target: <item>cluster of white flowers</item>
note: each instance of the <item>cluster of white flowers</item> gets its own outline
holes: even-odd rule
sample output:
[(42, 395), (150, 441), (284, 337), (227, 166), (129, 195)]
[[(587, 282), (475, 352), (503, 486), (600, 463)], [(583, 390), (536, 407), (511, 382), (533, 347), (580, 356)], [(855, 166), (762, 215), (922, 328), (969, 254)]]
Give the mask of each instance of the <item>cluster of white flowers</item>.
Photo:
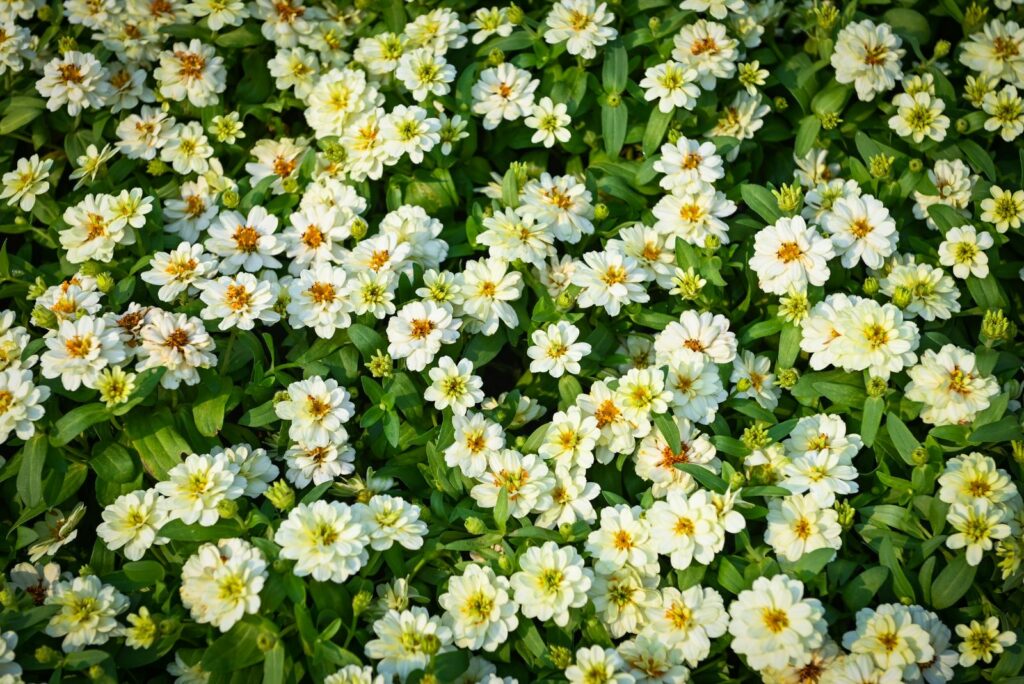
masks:
[[(1015, 645), (1020, 618), (1004, 619), (980, 574), (971, 607), (936, 599), (947, 566), (1019, 583), (1024, 557), (1019, 362), (1011, 311), (1021, 295), (1002, 286), (1024, 219), (1019, 159), (990, 158), (1024, 132), (1024, 36), (1018, 0), (998, 0), (999, 14), (967, 9), (965, 41), (922, 53), (929, 22), (909, 6), (884, 13), (888, 24), (825, 0), (795, 12), (776, 0), (682, 0), (681, 4), (557, 0), (537, 9), (289, 0), (7, 0), (0, 4), (0, 79), (28, 85), (4, 109), (0, 230), (19, 237), (0, 248), (0, 291), (22, 297), (0, 309), (0, 444), (12, 449), (0, 465), (18, 499), (7, 556), (27, 554), (0, 586), (0, 684), (23, 682), (15, 650), (49, 637), (73, 659), (39, 645), (26, 671), (59, 666), (106, 682), (115, 664), (160, 662), (177, 684), (207, 683), (224, 639), (243, 639), (268, 680), (310, 677), (328, 684), (392, 684), (409, 680), (506, 684), (563, 677), (574, 684), (675, 684), (734, 673), (738, 661), (767, 683), (937, 683), (997, 677), (974, 670)], [(805, 51), (783, 59), (781, 36), (810, 20)], [(788, 125), (799, 127), (793, 152), (769, 159), (756, 143), (784, 141)], [(959, 105), (946, 55), (968, 72)], [(111, 639), (125, 647), (116, 658), (96, 657)], [(958, 323), (973, 315), (985, 321), (978, 336)], [(51, 122), (67, 142), (43, 146)], [(744, 175), (786, 180), (770, 191)], [(465, 650), (464, 672), (441, 674)], [(521, 656), (547, 674), (511, 667)], [(1021, 670), (1018, 649), (1000, 668)], [(938, 17), (965, 12), (947, 1)]]

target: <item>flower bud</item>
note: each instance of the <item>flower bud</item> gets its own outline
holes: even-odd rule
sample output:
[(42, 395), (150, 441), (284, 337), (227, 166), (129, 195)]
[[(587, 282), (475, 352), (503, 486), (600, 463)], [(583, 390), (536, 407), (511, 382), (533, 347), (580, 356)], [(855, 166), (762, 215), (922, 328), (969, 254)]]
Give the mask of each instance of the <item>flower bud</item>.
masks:
[(714, 235), (709, 235), (705, 237), (704, 243), (704, 247), (706, 251), (712, 252), (717, 251), (721, 245), (720, 238)]
[(560, 310), (566, 311), (571, 309), (575, 305), (576, 297), (568, 291), (564, 291), (556, 298), (555, 303)]
[(58, 323), (56, 314), (49, 309), (40, 305), (38, 305), (33, 308), (31, 316), (32, 323), (37, 326), (48, 329), (55, 329)]
[(518, 25), (521, 24), (525, 16), (524, 11), (517, 5), (513, 3), (508, 6), (506, 16), (509, 22), (514, 25)]
[(66, 35), (58, 38), (58, 51), (62, 54), (71, 51), (75, 51), (78, 47), (76, 39), (72, 36)]
[(892, 296), (892, 303), (900, 309), (905, 309), (912, 302), (913, 294), (909, 288), (902, 286), (896, 287)]
[(777, 370), (777, 379), (779, 386), (785, 389), (791, 389), (799, 381), (799, 372), (794, 368), (786, 368)]
[(441, 645), (439, 638), (434, 634), (428, 634), (423, 636), (421, 644), (423, 652), (431, 655), (437, 652)]
[(884, 397), (888, 389), (886, 381), (879, 377), (871, 377), (868, 382), (866, 390), (869, 397), (876, 397), (874, 398)]
[(765, 426), (761, 424), (756, 424), (750, 426), (745, 429), (741, 437), (742, 443), (748, 448), (752, 450), (763, 448), (769, 445), (772, 441)]
[(864, 281), (862, 285), (862, 291), (866, 296), (871, 297), (878, 293), (880, 286), (879, 280), (873, 276), (868, 276)]
[(43, 4), (37, 11), (37, 15), (38, 19), (44, 22), (49, 22), (53, 17), (53, 9), (49, 5)]
[(923, 447), (919, 446), (912, 451), (911, 458), (915, 465), (922, 466), (928, 464), (929, 456), (927, 450)]
[(108, 272), (103, 272), (96, 275), (97, 287), (100, 292), (105, 293), (109, 293), (115, 285), (115, 281), (112, 275)]
[(488, 53), (487, 60), (487, 65), (491, 67), (497, 67), (505, 62), (505, 57), (504, 53), (501, 49), (495, 48)]
[(850, 530), (853, 525), (856, 511), (847, 501), (843, 500), (835, 502), (834, 509), (837, 512), (838, 522), (844, 531)]
[(366, 612), (372, 604), (373, 600), (373, 595), (368, 591), (363, 590), (357, 593), (355, 597), (353, 597), (352, 606), (354, 614), (358, 616)]
[(225, 499), (219, 502), (217, 506), (217, 511), (220, 516), (224, 518), (234, 518), (238, 513), (239, 507), (237, 502), (233, 500)]
[(595, 219), (599, 221), (606, 219), (609, 215), (609, 210), (606, 204), (602, 203), (599, 203), (594, 206), (594, 215)]
[(777, 202), (778, 208), (785, 214), (792, 215), (798, 212), (802, 204), (803, 196), (803, 191), (802, 187), (796, 184), (782, 184), (778, 190), (771, 191)]
[(479, 518), (474, 516), (467, 518), (464, 522), (464, 526), (467, 532), (474, 535), (481, 535), (487, 532), (486, 524)]
[(14, 591), (10, 586), (5, 586), (0, 592), (0, 604), (5, 608), (13, 608), (17, 602), (17, 596)]
[(605, 101), (607, 105), (614, 108), (618, 107), (622, 104), (622, 100), (621, 93), (617, 92), (614, 92), (606, 94)]
[(391, 376), (393, 371), (393, 358), (382, 350), (377, 350), (368, 362), (365, 364), (373, 378), (386, 378)]
[(1024, 467), (1024, 441), (1020, 440), (1013, 440), (1011, 443), (1012, 454), (1014, 459), (1020, 466)]
[(61, 654), (53, 648), (44, 645), (37, 648), (34, 654), (36, 661), (44, 665), (53, 666), (60, 662), (62, 658)]
[(551, 645), (548, 650), (549, 658), (556, 668), (560, 670), (566, 670), (573, 662), (573, 655), (569, 648), (556, 645)]
[(891, 174), (894, 161), (894, 157), (892, 156), (879, 153), (868, 158), (868, 165), (871, 176), (876, 179), (881, 179), (886, 178)]
[(179, 627), (179, 620), (174, 617), (169, 617), (162, 620), (161, 621), (158, 626), (160, 633), (165, 635), (173, 633)]
[(731, 476), (729, 482), (729, 487), (732, 489), (738, 489), (746, 484), (746, 479), (743, 473), (739, 471), (734, 471)]
[(289, 510), (294, 506), (295, 500), (295, 491), (283, 480), (277, 480), (267, 489), (264, 495), (271, 504), (278, 510), (283, 512)]
[(357, 241), (362, 240), (366, 235), (368, 231), (368, 225), (365, 219), (357, 217), (352, 220), (351, 224), (350, 233), (353, 239)]
[(28, 289), (27, 298), (30, 300), (35, 300), (42, 296), (48, 288), (45, 281), (41, 276), (37, 276)]
[(154, 159), (147, 162), (146, 171), (150, 176), (160, 176), (168, 173), (171, 169), (166, 163), (158, 159)]
[(913, 158), (915, 159), (911, 159), (908, 165), (909, 170), (914, 173), (918, 173), (922, 171), (924, 167), (922, 160), (918, 158)]
[(785, 97), (779, 96), (774, 98), (773, 102), (775, 110), (779, 112), (782, 112), (789, 108), (788, 102)]
[(657, 16), (651, 16), (648, 21), (648, 28), (652, 34), (656, 34), (660, 28), (661, 24), (661, 19)]
[(257, 638), (257, 646), (261, 652), (265, 653), (273, 649), (277, 642), (277, 636), (268, 631), (262, 631)]
[(232, 209), (236, 208), (240, 202), (240, 196), (237, 190), (229, 188), (222, 193), (221, 198), (221, 202), (225, 208)]
[(988, 346), (992, 346), (1013, 337), (1012, 324), (1001, 310), (986, 310), (983, 319), (981, 329), (981, 339)]
[(951, 43), (946, 40), (940, 40), (934, 45), (933, 55), (935, 59), (941, 59), (948, 55), (951, 49)]

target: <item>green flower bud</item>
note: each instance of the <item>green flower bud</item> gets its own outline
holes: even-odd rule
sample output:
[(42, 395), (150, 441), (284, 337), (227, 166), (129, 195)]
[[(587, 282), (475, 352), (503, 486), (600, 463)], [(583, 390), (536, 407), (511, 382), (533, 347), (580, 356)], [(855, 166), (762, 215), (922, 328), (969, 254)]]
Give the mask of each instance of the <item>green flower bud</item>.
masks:
[(777, 379), (779, 386), (785, 389), (791, 389), (799, 381), (799, 372), (794, 368), (785, 368), (777, 371)]
[(599, 203), (594, 206), (594, 213), (595, 219), (599, 221), (607, 218), (609, 214), (609, 210), (607, 206), (603, 203)]
[(835, 502), (834, 509), (837, 513), (838, 521), (843, 530), (847, 531), (851, 529), (853, 525), (856, 511), (847, 501), (844, 500)]
[(801, 207), (803, 198), (803, 188), (797, 184), (782, 184), (778, 190), (771, 191), (777, 202), (778, 207), (784, 214), (791, 215), (797, 213)]
[(62, 658), (61, 654), (53, 648), (44, 645), (37, 648), (34, 654), (36, 661), (44, 665), (53, 666), (60, 662)]
[(497, 67), (505, 62), (505, 56), (503, 51), (497, 48), (493, 48), (489, 53), (487, 57), (487, 65), (491, 67)]
[(420, 684), (440, 684), (440, 682), (436, 675), (432, 673), (425, 673), (420, 679)]
[(87, 674), (88, 678), (94, 681), (100, 680), (105, 674), (105, 670), (100, 664), (96, 664), (89, 667)]
[(226, 189), (221, 196), (221, 202), (225, 208), (232, 209), (236, 208), (240, 202), (240, 196), (237, 190), (233, 189)]
[(1009, 321), (1001, 310), (986, 310), (983, 319), (981, 329), (981, 339), (988, 346), (992, 346), (1001, 342), (1012, 338), (1015, 334), (1015, 326)]
[(1024, 467), (1024, 441), (1020, 440), (1013, 440), (1011, 443), (1012, 454), (1014, 459), (1020, 466)]
[(916, 465), (921, 466), (928, 464), (929, 457), (927, 451), (924, 447), (919, 446), (912, 451), (911, 458)]
[(350, 231), (352, 238), (358, 241), (364, 239), (368, 231), (368, 225), (366, 221), (360, 217), (356, 217), (351, 223), (351, 227)]
[(955, 128), (958, 133), (962, 134), (966, 134), (970, 130), (971, 124), (967, 119), (963, 118), (958, 118), (955, 122)]
[(474, 516), (466, 519), (464, 523), (464, 526), (467, 532), (474, 535), (481, 535), (487, 532), (487, 525), (479, 518)]
[(868, 161), (869, 171), (872, 177), (876, 179), (882, 179), (886, 178), (891, 174), (894, 161), (894, 157), (880, 153), (869, 157)]
[(518, 25), (521, 24), (525, 16), (524, 11), (517, 5), (513, 3), (508, 6), (506, 16), (509, 22), (514, 25)]
[(616, 92), (612, 92), (607, 94), (605, 100), (607, 105), (614, 108), (618, 107), (622, 104), (622, 100), (621, 93)]
[(773, 441), (768, 434), (767, 428), (762, 424), (756, 424), (750, 426), (745, 429), (741, 437), (742, 443), (749, 449), (754, 450), (766, 447)]
[(871, 297), (878, 293), (880, 286), (879, 280), (873, 276), (868, 276), (864, 281), (862, 285), (862, 291), (866, 296)]
[(570, 649), (556, 645), (549, 646), (548, 653), (549, 658), (555, 667), (559, 670), (566, 670), (573, 662), (573, 655)]
[(298, 180), (294, 177), (288, 176), (281, 181), (282, 187), (285, 193), (290, 194), (296, 194), (299, 190), (299, 185)]
[(512, 560), (508, 556), (503, 554), (498, 559), (498, 565), (500, 570), (504, 573), (512, 573), (513, 567)]
[(900, 309), (905, 309), (911, 302), (913, 298), (913, 293), (908, 287), (900, 286), (895, 289), (892, 298), (892, 303)]
[(368, 591), (363, 590), (357, 593), (353, 600), (352, 605), (354, 614), (358, 616), (362, 614), (368, 610), (372, 604), (373, 600), (373, 595)]
[(237, 515), (239, 508), (237, 501), (225, 499), (218, 503), (217, 510), (219, 515), (224, 518), (232, 518)]
[(661, 19), (657, 16), (651, 16), (648, 21), (648, 28), (652, 34), (656, 34), (660, 28), (661, 24)]
[(0, 604), (5, 608), (13, 608), (17, 602), (17, 596), (14, 591), (10, 586), (5, 586), (0, 592)]
[(951, 49), (951, 43), (946, 40), (940, 40), (934, 45), (933, 55), (935, 59), (941, 59), (948, 55)]
[(917, 158), (913, 158), (915, 159), (911, 159), (908, 165), (909, 170), (914, 173), (918, 173), (922, 171), (924, 167), (922, 160)]
[(37, 15), (38, 19), (44, 22), (49, 22), (53, 17), (53, 10), (51, 6), (44, 4), (37, 11)]
[(746, 378), (742, 378), (737, 381), (736, 385), (736, 389), (741, 392), (746, 392), (752, 387), (752, 383), (750, 379)]
[(158, 159), (153, 159), (148, 162), (146, 168), (147, 173), (152, 176), (160, 176), (168, 173), (172, 169), (166, 163)]
[(774, 109), (779, 112), (783, 112), (788, 109), (788, 102), (786, 98), (781, 96), (777, 96), (773, 101)]
[(160, 633), (166, 635), (174, 632), (179, 627), (179, 620), (174, 617), (168, 617), (168, 618), (161, 620), (158, 626)]
[(115, 281), (112, 275), (108, 272), (103, 272), (96, 275), (97, 287), (101, 293), (109, 293), (115, 285)]
[(33, 308), (31, 316), (32, 323), (37, 326), (48, 329), (55, 329), (58, 324), (57, 315), (48, 308), (38, 305)]
[(746, 479), (743, 473), (738, 471), (734, 471), (730, 478), (729, 483), (729, 487), (734, 490), (740, 488), (746, 484)]
[(555, 303), (560, 310), (567, 311), (571, 309), (575, 305), (576, 297), (568, 291), (564, 291), (556, 298)]
[(827, 112), (817, 115), (821, 125), (824, 130), (834, 130), (842, 121), (842, 120), (837, 112)]
[(58, 38), (58, 51), (62, 54), (66, 53), (70, 51), (75, 51), (78, 47), (76, 39), (72, 36), (65, 35)]
[(371, 358), (366, 364), (366, 366), (374, 378), (382, 378), (391, 377), (393, 370), (393, 358), (382, 350), (377, 350)]
[(291, 509), (295, 503), (295, 492), (288, 484), (285, 480), (277, 480), (267, 489), (264, 495), (271, 504), (278, 510), (283, 512)]
[(27, 297), (30, 300), (35, 300), (42, 296), (48, 288), (47, 284), (43, 278), (38, 275), (29, 287)]
[(704, 241), (704, 247), (706, 251), (712, 252), (716, 251), (720, 248), (721, 244), (720, 238), (714, 235), (707, 235)]
[(268, 631), (263, 631), (258, 636), (257, 641), (257, 645), (260, 651), (265, 653), (274, 648), (278, 640), (276, 635)]
[(422, 637), (422, 650), (426, 653), (431, 655), (437, 652), (441, 645), (439, 638), (433, 634), (427, 634)]
[(871, 377), (868, 382), (866, 390), (869, 397), (884, 397), (888, 389), (886, 381), (879, 377)]

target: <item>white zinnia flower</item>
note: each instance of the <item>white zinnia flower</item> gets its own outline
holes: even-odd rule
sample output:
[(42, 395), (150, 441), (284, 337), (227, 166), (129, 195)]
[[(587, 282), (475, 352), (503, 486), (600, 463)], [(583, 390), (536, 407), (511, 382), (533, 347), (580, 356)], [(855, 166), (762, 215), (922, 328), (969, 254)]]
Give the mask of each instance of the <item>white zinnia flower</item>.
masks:
[(316, 581), (341, 583), (361, 569), (368, 559), (367, 547), (370, 539), (359, 510), (340, 502), (319, 500), (309, 504), (300, 504), (289, 512), (288, 518), (281, 524), (273, 539), (281, 548), (280, 557), (296, 561), (293, 571), (299, 577), (311, 576)]

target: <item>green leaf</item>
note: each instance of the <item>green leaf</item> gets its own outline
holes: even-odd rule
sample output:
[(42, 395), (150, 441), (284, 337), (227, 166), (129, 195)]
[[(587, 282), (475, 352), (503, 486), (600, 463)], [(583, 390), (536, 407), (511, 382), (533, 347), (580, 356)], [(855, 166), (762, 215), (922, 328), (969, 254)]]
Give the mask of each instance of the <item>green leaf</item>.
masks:
[(886, 421), (886, 429), (893, 443), (902, 459), (909, 465), (915, 465), (913, 457), (914, 452), (920, 447), (920, 444), (900, 418), (894, 414), (888, 413)]
[(567, 408), (574, 405), (577, 396), (581, 394), (583, 390), (578, 380), (573, 375), (565, 374), (559, 380), (558, 385), (559, 395), (561, 400), (560, 406)]
[(892, 28), (895, 33), (910, 37), (916, 40), (920, 45), (924, 45), (931, 40), (931, 26), (928, 19), (920, 13), (911, 9), (900, 7), (895, 7), (886, 11), (883, 18)]
[(959, 141), (958, 145), (963, 152), (971, 166), (976, 170), (984, 174), (989, 181), (995, 182), (997, 179), (997, 171), (995, 163), (990, 154), (983, 149), (980, 145), (972, 140), (964, 138)]
[(618, 157), (624, 143), (628, 124), (628, 111), (624, 103), (620, 103), (616, 106), (606, 104), (601, 106), (602, 133), (604, 140), (605, 152), (612, 157)]
[(705, 468), (697, 464), (689, 463), (679, 463), (674, 466), (690, 475), (699, 483), (706, 488), (717, 493), (723, 493), (727, 491), (728, 485), (724, 480)]
[(679, 453), (681, 446), (681, 437), (675, 420), (673, 415), (669, 413), (654, 414), (653, 421), (659, 432), (666, 441), (673, 453)]
[(260, 635), (264, 633), (264, 629), (247, 621), (242, 621), (235, 624), (229, 631), (218, 638), (212, 643), (203, 656), (202, 661), (203, 668), (211, 672), (233, 672), (259, 663), (263, 658), (263, 653), (259, 646)]
[(642, 146), (644, 155), (649, 157), (657, 153), (674, 115), (674, 110), (667, 113), (662, 112), (656, 105), (651, 111), (642, 141)]
[(168, 410), (164, 409), (156, 412), (132, 413), (125, 419), (125, 428), (133, 447), (138, 453), (147, 472), (157, 480), (167, 479), (168, 471), (181, 462), (182, 456), (192, 453), (192, 449), (175, 428), (173, 420)]
[(55, 446), (64, 446), (91, 426), (109, 419), (110, 413), (103, 403), (93, 403), (76, 407), (59, 418), (55, 425), (56, 431), (50, 442)]
[(369, 360), (377, 351), (386, 347), (385, 340), (381, 335), (371, 328), (367, 326), (359, 324), (352, 324), (347, 330), (348, 337), (359, 351), (364, 360)]
[(794, 154), (800, 157), (806, 156), (814, 146), (821, 128), (821, 123), (817, 116), (813, 115), (808, 115), (801, 120), (797, 130), (794, 149)]
[(610, 93), (620, 93), (626, 88), (628, 76), (628, 55), (625, 48), (620, 40), (615, 40), (606, 47), (603, 54), (604, 60), (602, 71), (602, 84), (605, 90)]
[(285, 650), (281, 642), (279, 641), (265, 654), (262, 684), (284, 684), (285, 662)]
[(150, 586), (152, 586), (164, 579), (165, 575), (165, 570), (163, 566), (160, 562), (153, 560), (139, 560), (141, 561), (128, 562), (123, 565), (122, 570), (128, 578), (134, 582)]
[(836, 551), (831, 548), (820, 548), (805, 554), (797, 561), (793, 564), (792, 569), (794, 572), (811, 576), (819, 574), (825, 567), (830, 562), (836, 557)]
[(740, 189), (740, 194), (745, 204), (768, 224), (773, 224), (782, 215), (778, 208), (777, 201), (770, 191), (761, 186), (749, 184), (743, 184)]
[(173, 541), (196, 542), (216, 541), (220, 539), (234, 537), (240, 535), (243, 531), (236, 521), (230, 520), (221, 520), (211, 526), (189, 525), (184, 523), (180, 520), (173, 520), (160, 529), (160, 535)]
[(960, 554), (944, 567), (932, 584), (932, 607), (939, 610), (951, 607), (971, 589), (976, 572), (976, 567), (969, 565), (964, 554)]
[(89, 465), (101, 479), (111, 482), (121, 484), (132, 482), (136, 478), (138, 471), (136, 462), (132, 457), (128, 450), (118, 443), (107, 443), (99, 446), (95, 452), (93, 458), (89, 461)]
[(781, 330), (779, 345), (779, 352), (777, 362), (777, 367), (782, 368), (791, 368), (798, 356), (800, 351), (800, 342), (802, 338), (802, 331), (800, 327), (791, 323), (786, 323)]
[(880, 397), (868, 397), (864, 403), (860, 431), (860, 435), (865, 446), (871, 447), (877, 434), (880, 425), (881, 417), (885, 409), (885, 400)]
[(0, 136), (7, 136), (35, 120), (45, 110), (45, 101), (38, 98), (20, 97), (13, 99), (11, 104), (7, 108), (3, 117), (0, 121)]
[(494, 519), (499, 531), (505, 533), (507, 521), (509, 517), (509, 504), (507, 488), (502, 487), (498, 494), (493, 513)]
[(30, 508), (37, 506), (43, 502), (43, 472), (48, 452), (48, 443), (47, 436), (43, 433), (38, 433), (27, 441), (22, 449), (22, 458), (17, 478), (17, 491), (25, 505)]
[(502, 203), (507, 207), (519, 207), (519, 196), (520, 190), (518, 177), (515, 169), (510, 167), (506, 172), (502, 180)]
[(889, 576), (889, 572), (886, 567), (876, 566), (867, 569), (849, 582), (842, 588), (841, 593), (844, 601), (851, 611), (856, 611), (870, 604)]
[(219, 376), (214, 373), (204, 373), (195, 402), (192, 408), (193, 417), (197, 428), (202, 435), (211, 437), (216, 435), (223, 427), (226, 406), (231, 394), (232, 386), (229, 378)]

